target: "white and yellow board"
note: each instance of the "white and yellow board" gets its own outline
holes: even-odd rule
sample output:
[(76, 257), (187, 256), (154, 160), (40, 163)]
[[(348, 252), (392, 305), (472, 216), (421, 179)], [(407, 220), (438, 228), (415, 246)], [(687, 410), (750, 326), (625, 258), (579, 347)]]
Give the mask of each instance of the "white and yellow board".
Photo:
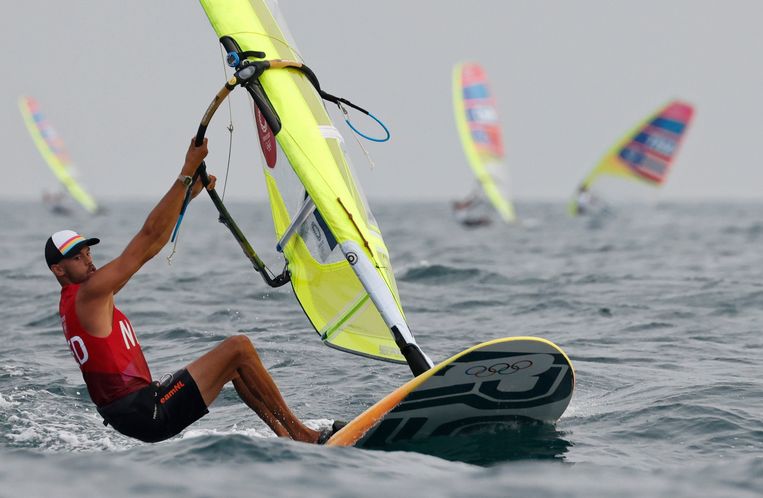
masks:
[(504, 425), (516, 425), (518, 421), (556, 422), (569, 405), (573, 393), (575, 380), (574, 370), (568, 356), (557, 346), (548, 340), (532, 337), (510, 337), (490, 341), (472, 347), (446, 360), (400, 387), (364, 412), (331, 437), (326, 444), (330, 446), (355, 446), (365, 448), (383, 448), (391, 444), (440, 436), (454, 436), (493, 430)]

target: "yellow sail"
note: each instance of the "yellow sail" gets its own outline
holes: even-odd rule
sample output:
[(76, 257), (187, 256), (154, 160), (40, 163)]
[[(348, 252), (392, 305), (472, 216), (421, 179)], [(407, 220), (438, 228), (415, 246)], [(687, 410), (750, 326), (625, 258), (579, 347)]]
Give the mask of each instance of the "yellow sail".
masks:
[(56, 177), (65, 187), (71, 196), (90, 213), (95, 213), (98, 209), (98, 204), (77, 182), (71, 173), (72, 165), (61, 139), (40, 111), (37, 101), (29, 97), (21, 96), (19, 100), (19, 108), (28, 131), (44, 160)]
[(515, 212), (508, 193), (508, 173), (504, 158), (504, 151), (495, 103), (488, 87), (484, 69), (477, 63), (458, 63), (453, 70), (453, 103), (456, 124), (467, 159), (486, 196), (505, 222), (512, 222), (516, 220)]
[[(327, 345), (341, 350), (388, 361), (404, 363), (404, 359), (390, 331), (394, 328), (413, 341), (406, 323), (387, 249), (378, 226), (354, 177), (343, 147), (342, 137), (333, 124), (316, 89), (302, 73), (293, 69), (269, 69), (258, 79), (281, 123), (281, 130), (272, 131), (259, 109), (255, 105), (255, 120), (265, 161), (263, 167), (279, 249), (285, 256), (294, 292), (310, 321)], [(261, 0), (200, 0), (218, 38), (231, 37), (243, 51), (264, 51), (265, 58), (301, 61), (275, 5)]]

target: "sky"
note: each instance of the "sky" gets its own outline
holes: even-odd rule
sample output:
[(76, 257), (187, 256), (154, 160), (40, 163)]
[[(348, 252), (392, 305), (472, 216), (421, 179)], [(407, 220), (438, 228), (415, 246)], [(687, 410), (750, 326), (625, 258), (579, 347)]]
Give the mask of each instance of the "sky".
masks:
[[(659, 198), (667, 200), (718, 199), (761, 199), (763, 178), (757, 154), (763, 133), (763, 31), (759, 27), (763, 6), (759, 0), (574, 0), (389, 0), (382, 2), (355, 0), (280, 0), (280, 7), (306, 63), (317, 73), (323, 87), (368, 109), (387, 123), (393, 136), (387, 144), (364, 143), (376, 163), (373, 169), (354, 145), (350, 152), (360, 181), (369, 199), (440, 201), (464, 195), (474, 183), (456, 132), (451, 101), (451, 69), (457, 61), (476, 60), (485, 67), (497, 102), (515, 198), (564, 200), (615, 140), (669, 99), (680, 98), (696, 105), (695, 119)], [(67, 144), (83, 185), (98, 199), (159, 199), (179, 172), (188, 143), (210, 101), (226, 80), (219, 45), (199, 3), (187, 0), (73, 1), (27, 0), (7, 3), (0, 21), (3, 73), (0, 83), (0, 118), (5, 156), (0, 169), (10, 180), (2, 199), (39, 199), (43, 190), (55, 190), (57, 182), (43, 163), (25, 129), (16, 104), (19, 95), (33, 95)], [(232, 99), (234, 132), (227, 196), (232, 199), (265, 199), (256, 142), (244, 91)], [(228, 154), (228, 109), (222, 107), (211, 124), (208, 170), (224, 178)], [(351, 133), (341, 122), (336, 125), (352, 145)], [(369, 131), (374, 128), (358, 116), (355, 122)]]

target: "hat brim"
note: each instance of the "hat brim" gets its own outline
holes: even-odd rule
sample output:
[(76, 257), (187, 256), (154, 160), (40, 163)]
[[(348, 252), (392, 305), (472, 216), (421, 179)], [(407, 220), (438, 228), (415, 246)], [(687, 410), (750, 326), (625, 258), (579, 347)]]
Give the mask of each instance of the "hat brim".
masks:
[(76, 244), (72, 248), (67, 251), (66, 255), (63, 255), (61, 259), (68, 259), (78, 255), (81, 250), (86, 246), (90, 246), (98, 244), (101, 240), (97, 238), (90, 238)]

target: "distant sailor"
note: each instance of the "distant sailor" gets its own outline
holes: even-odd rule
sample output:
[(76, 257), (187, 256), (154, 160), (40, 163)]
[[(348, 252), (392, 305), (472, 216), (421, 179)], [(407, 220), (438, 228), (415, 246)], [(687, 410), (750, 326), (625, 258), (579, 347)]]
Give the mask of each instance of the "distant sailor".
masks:
[(43, 202), (50, 210), (53, 214), (62, 215), (67, 215), (71, 214), (71, 210), (69, 210), (64, 204), (65, 195), (61, 192), (52, 192), (44, 191), (42, 198)]
[(455, 217), (461, 224), (467, 227), (472, 227), (483, 226), (491, 224), (491, 218), (483, 212), (484, 202), (477, 193), (472, 193), (466, 198), (462, 200), (452, 202), (452, 206)]
[(585, 184), (581, 184), (577, 192), (576, 214), (581, 215), (587, 213), (591, 207), (594, 201), (594, 199), (589, 189)]
[[(248, 336), (240, 335), (227, 338), (213, 349), (171, 375), (165, 375), (161, 381), (153, 381), (133, 326), (126, 316), (114, 305), (114, 296), (145, 263), (157, 254), (168, 241), (188, 188), (194, 197), (202, 190), (201, 182), (192, 183), (192, 175), (207, 153), (206, 139), (202, 146), (196, 147), (191, 142), (180, 174), (169, 190), (150, 213), (141, 229), (117, 258), (96, 270), (89, 247), (100, 242), (98, 238), (86, 238), (70, 230), (57, 231), (47, 241), (45, 249), (46, 262), (62, 286), (60, 312), (64, 334), (74, 357), (79, 364), (90, 396), (104, 420), (122, 434), (148, 442), (157, 442), (174, 436), (207, 413), (207, 408), (216, 398), (225, 384), (232, 382), (240, 398), (279, 436), (306, 442), (324, 442), (332, 431), (319, 432), (306, 427), (289, 409), (273, 380), (261, 362)], [(212, 190), (216, 179), (210, 175)]]

